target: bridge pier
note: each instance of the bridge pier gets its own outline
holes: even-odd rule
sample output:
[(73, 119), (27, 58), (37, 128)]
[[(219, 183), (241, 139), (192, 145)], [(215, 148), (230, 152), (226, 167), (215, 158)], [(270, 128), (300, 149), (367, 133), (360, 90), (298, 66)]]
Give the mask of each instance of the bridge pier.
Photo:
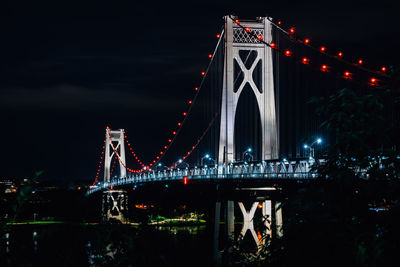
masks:
[(128, 196), (126, 190), (108, 190), (103, 192), (102, 205), (102, 222), (108, 222), (111, 220), (117, 220), (124, 224), (128, 222), (127, 218), (128, 212)]
[[(254, 241), (256, 248), (252, 249), (246, 248), (246, 251), (254, 255), (261, 255), (265, 257), (268, 253), (269, 245), (273, 240), (283, 238), (282, 223), (282, 210), (281, 203), (275, 195), (277, 190), (274, 188), (238, 188), (230, 192), (224, 192), (229, 195), (230, 200), (217, 200), (215, 205), (214, 238), (214, 262), (216, 266), (233, 264), (232, 259), (232, 253), (239, 253), (243, 254), (246, 252), (241, 252), (242, 244), (250, 244)], [(223, 214), (225, 223), (221, 225), (221, 211)], [(243, 243), (245, 238), (250, 233), (251, 239), (247, 238), (247, 243)], [(241, 225), (241, 230), (237, 227), (235, 230), (235, 225)], [(224, 236), (219, 235), (221, 230)]]

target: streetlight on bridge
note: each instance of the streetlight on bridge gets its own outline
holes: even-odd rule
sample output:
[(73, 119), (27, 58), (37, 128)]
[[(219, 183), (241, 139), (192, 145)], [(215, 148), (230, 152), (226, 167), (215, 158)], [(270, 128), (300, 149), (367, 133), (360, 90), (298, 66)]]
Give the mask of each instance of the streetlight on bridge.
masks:
[(254, 158), (252, 154), (252, 148), (248, 147), (250, 148), (248, 148), (242, 153), (242, 157), (243, 161), (246, 161), (246, 155), (248, 159), (251, 159), (248, 161), (253, 161)]
[(188, 168), (189, 168), (189, 164), (185, 162), (181, 159), (178, 159), (177, 163), (175, 164), (178, 169), (180, 165), (184, 165), (181, 167)]
[(309, 149), (309, 155), (310, 159), (313, 158), (314, 158), (314, 149), (313, 145), (317, 144), (321, 144), (322, 143), (322, 139), (321, 138), (317, 138), (312, 144), (311, 142), (311, 145), (304, 144), (304, 149)]
[(201, 158), (201, 163), (202, 167), (204, 165), (203, 162), (205, 158), (207, 161), (212, 161), (213, 164), (215, 164), (215, 163), (214, 159), (211, 158), (209, 154), (205, 154), (204, 157)]

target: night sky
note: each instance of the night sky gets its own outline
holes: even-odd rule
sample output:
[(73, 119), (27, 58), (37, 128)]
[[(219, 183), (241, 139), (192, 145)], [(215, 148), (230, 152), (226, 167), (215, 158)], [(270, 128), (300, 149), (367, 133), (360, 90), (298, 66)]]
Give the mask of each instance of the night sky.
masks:
[(16, 2), (2, 6), (0, 13), (0, 120), (1, 130), (0, 179), (28, 177), (38, 170), (44, 170), (44, 179), (93, 180), (104, 136), (104, 129), (107, 124), (113, 129), (124, 128), (138, 155), (147, 163), (160, 148), (184, 107), (186, 99), (193, 95), (193, 89), (200, 81), (200, 73), (208, 64), (207, 56), (214, 48), (217, 40), (215, 36), (223, 27), (223, 15), (234, 14), (242, 18), (253, 18), (266, 15), (282, 20), (285, 24), (296, 26), (297, 31), (334, 49), (342, 49), (347, 54), (362, 58), (379, 66), (398, 64), (400, 43), (398, 17), (398, 10), (393, 1), (321, 1), (309, 2), (297, 1), (293, 3), (286, 1), (230, 1), (159, 2), (149, 0), (147, 4), (140, 4), (135, 1), (98, 1), (77, 3), (56, 1), (44, 4)]

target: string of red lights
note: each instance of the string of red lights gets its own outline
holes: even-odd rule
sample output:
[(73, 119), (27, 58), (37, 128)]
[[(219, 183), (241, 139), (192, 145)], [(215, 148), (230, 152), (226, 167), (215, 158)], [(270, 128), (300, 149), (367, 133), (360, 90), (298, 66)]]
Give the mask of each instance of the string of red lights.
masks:
[(116, 163), (116, 161), (114, 157), (113, 157), (111, 166), (110, 175), (111, 176), (112, 176)]
[[(96, 173), (96, 175), (93, 183), (91, 187), (90, 185), (90, 188), (91, 190), (98, 181), (99, 176), (101, 167), (103, 162), (104, 152), (104, 147), (105, 147), (103, 144), (102, 149), (99, 161), (98, 166)], [(104, 142), (105, 144), (105, 139)]]
[[(320, 65), (322, 66), (314, 66), (309, 58), (305, 57), (300, 57), (296, 55), (289, 49), (282, 49), (278, 47), (274, 42), (269, 43), (263, 40), (263, 35), (257, 35), (248, 27), (241, 25), (239, 20), (231, 17), (230, 18), (249, 35), (257, 38), (259, 42), (264, 44), (287, 57), (289, 57), (298, 62), (318, 70), (335, 75), (341, 78), (354, 81), (359, 83), (364, 84), (371, 86), (377, 86), (382, 84), (384, 80), (378, 79), (375, 77), (370, 77), (368, 81), (357, 77), (349, 71), (345, 71), (342, 73), (335, 73), (332, 67), (325, 64)], [(330, 55), (326, 53), (326, 47), (320, 47), (320, 52), (328, 55)], [(296, 28), (292, 27), (287, 34), (294, 34)], [(306, 38), (302, 42), (306, 44), (310, 43), (310, 39)], [(379, 74), (385, 78), (389, 76), (384, 73)], [(357, 67), (363, 70), (366, 68), (352, 64)], [(344, 52), (339, 52), (338, 56), (342, 57)], [(381, 71), (386, 71), (386, 67), (382, 67)], [(368, 69), (368, 73), (369, 72), (377, 73), (376, 72)], [(359, 65), (363, 63), (362, 59), (359, 63), (358, 61)], [(279, 20), (278, 25), (282, 24)], [(338, 57), (331, 56), (336, 59)], [(274, 25), (278, 26), (274, 22)]]
[[(110, 144), (112, 148), (114, 153), (117, 157), (121, 165), (128, 171), (132, 173), (137, 173), (141, 171), (142, 170), (134, 170), (127, 167), (126, 165), (121, 159), (119, 155), (117, 150), (112, 142), (110, 142)], [(111, 136), (108, 130), (108, 137), (111, 141)], [(109, 129), (111, 128), (107, 126), (106, 128)]]
[(146, 167), (145, 166), (144, 164), (139, 158), (133, 149), (130, 143), (126, 134), (126, 131), (122, 132), (124, 133), (124, 137), (125, 141), (127, 144), (129, 151), (133, 157), (141, 167), (142, 168)]
[(365, 66), (365, 63), (363, 59), (359, 59), (354, 62), (349, 61), (345, 59), (343, 51), (339, 51), (335, 54), (328, 53), (327, 47), (322, 45), (318, 46), (314, 46), (309, 38), (300, 36), (296, 34), (296, 30), (295, 27), (292, 27), (287, 30), (283, 29), (281, 20), (276, 25), (269, 17), (268, 19), (273, 26), (274, 26), (286, 35), (290, 41), (301, 44), (314, 50), (322, 54), (331, 58), (339, 61), (348, 65), (361, 69), (361, 70), (385, 77), (386, 79), (391, 77), (386, 73), (387, 69), (385, 66), (380, 67), (379, 71), (371, 69)]
[[(201, 138), (198, 138), (196, 142), (187, 153), (186, 155), (182, 156), (182, 160), (184, 160), (188, 158), (197, 147), (200, 143), (201, 141), (209, 130), (214, 123), (219, 113), (216, 113), (212, 120), (211, 121), (208, 125), (206, 129), (205, 129), (200, 137)], [(179, 163), (180, 162), (176, 162), (175, 164), (170, 167), (172, 168), (176, 167)]]
[(183, 126), (187, 120), (196, 101), (201, 89), (210, 67), (212, 63), (218, 47), (222, 39), (224, 32), (222, 30), (221, 34), (217, 34), (218, 41), (215, 49), (214, 50), (213, 54), (209, 54), (208, 57), (210, 61), (205, 71), (202, 71), (201, 74), (202, 78), (199, 86), (194, 88), (195, 94), (193, 98), (187, 101), (188, 109), (182, 113), (183, 119), (182, 121), (177, 122), (177, 128), (172, 131), (171, 130), (172, 136), (167, 140), (167, 144), (162, 147), (162, 148), (150, 162), (149, 167), (151, 167), (159, 162), (165, 155), (176, 139), (180, 132)]

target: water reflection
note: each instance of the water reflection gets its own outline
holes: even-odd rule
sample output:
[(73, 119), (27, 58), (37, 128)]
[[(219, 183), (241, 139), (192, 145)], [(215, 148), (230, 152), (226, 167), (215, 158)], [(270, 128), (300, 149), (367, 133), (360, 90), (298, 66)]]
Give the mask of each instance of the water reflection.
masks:
[[(186, 264), (192, 266), (213, 266), (213, 249), (214, 227), (204, 225), (198, 226), (160, 226), (136, 227), (129, 225), (83, 225), (59, 224), (53, 225), (36, 226), (28, 225), (10, 227), (10, 231), (4, 234), (4, 251), (7, 256), (0, 260), (0, 266), (60, 266), (102, 266), (117, 265), (125, 266), (129, 265), (136, 266), (178, 266)], [(264, 259), (266, 254), (264, 247), (258, 247), (253, 239), (253, 235), (248, 230), (241, 239), (239, 234), (244, 225), (240, 223), (235, 226), (237, 235), (230, 244), (227, 242), (217, 249), (234, 260), (229, 262), (244, 262)], [(253, 220), (253, 230), (259, 244), (266, 245), (266, 228), (260, 227), (264, 223), (256, 216)]]

